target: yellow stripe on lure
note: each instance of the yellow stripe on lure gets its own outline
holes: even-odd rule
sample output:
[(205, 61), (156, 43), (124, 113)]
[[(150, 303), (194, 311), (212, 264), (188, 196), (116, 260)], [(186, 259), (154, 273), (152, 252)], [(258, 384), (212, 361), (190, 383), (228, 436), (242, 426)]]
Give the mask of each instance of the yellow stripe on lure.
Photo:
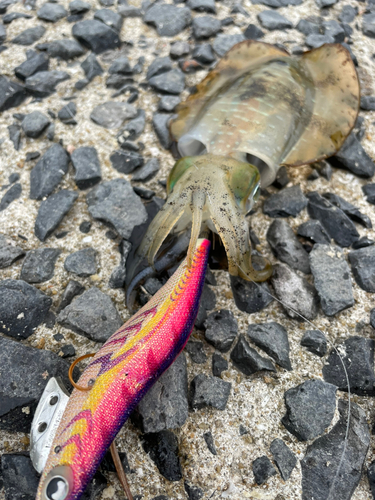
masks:
[(77, 383), (83, 387), (92, 387), (86, 392), (74, 389), (55, 435), (49, 456), (40, 480), (37, 496), (37, 500), (78, 500), (94, 474), (108, 448), (134, 408), (152, 385), (176, 358), (186, 344), (195, 322), (204, 281), (210, 244), (208, 240), (202, 239), (197, 242), (190, 266), (184, 261), (169, 280), (146, 305), (135, 314), (128, 322), (109, 338), (92, 360)]

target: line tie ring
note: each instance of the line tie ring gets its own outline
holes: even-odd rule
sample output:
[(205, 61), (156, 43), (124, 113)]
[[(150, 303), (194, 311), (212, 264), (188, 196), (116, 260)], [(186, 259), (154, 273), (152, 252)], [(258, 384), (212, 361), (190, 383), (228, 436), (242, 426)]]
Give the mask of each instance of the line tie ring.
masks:
[(85, 387), (79, 385), (74, 382), (73, 377), (73, 371), (75, 367), (78, 363), (84, 359), (89, 358), (95, 356), (96, 353), (88, 353), (76, 359), (71, 365), (68, 372), (68, 375), (70, 382), (75, 389), (82, 391), (90, 391), (92, 387), (92, 385)]

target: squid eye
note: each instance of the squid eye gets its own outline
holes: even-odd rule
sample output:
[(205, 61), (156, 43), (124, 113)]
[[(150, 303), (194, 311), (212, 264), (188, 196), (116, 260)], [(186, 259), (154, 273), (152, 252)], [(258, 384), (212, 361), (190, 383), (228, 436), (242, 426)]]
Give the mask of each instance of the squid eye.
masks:
[(61, 476), (57, 476), (52, 478), (49, 482), (46, 488), (46, 496), (48, 500), (65, 500), (68, 494), (69, 490), (69, 486), (67, 480)]

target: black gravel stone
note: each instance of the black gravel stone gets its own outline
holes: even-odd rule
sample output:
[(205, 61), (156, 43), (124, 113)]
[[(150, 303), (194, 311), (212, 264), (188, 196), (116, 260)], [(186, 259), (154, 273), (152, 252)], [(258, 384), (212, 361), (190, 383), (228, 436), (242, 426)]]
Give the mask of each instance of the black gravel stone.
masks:
[(100, 21), (109, 27), (113, 29), (118, 32), (120, 32), (122, 26), (123, 20), (122, 16), (113, 11), (109, 9), (101, 9), (96, 11), (94, 15), (94, 19), (96, 19)]
[(0, 331), (4, 334), (15, 338), (19, 340), (27, 338), (34, 333), (34, 331), (44, 320), (52, 303), (52, 299), (32, 286), (21, 280), (6, 279), (0, 282)]
[(276, 471), (272, 464), (267, 456), (262, 456), (253, 461), (252, 466), (255, 482), (256, 484), (260, 485), (265, 483), (271, 477), (276, 475)]
[(5, 76), (0, 75), (0, 112), (5, 111), (13, 107), (16, 107), (22, 103), (26, 97), (26, 93), (24, 87), (16, 83), (11, 81), (4, 77)]
[(124, 121), (130, 118), (134, 118), (137, 113), (136, 109), (131, 105), (127, 103), (121, 102), (112, 101), (108, 101), (104, 103), (99, 105), (94, 108), (90, 115), (91, 120), (95, 123), (103, 127), (108, 129), (117, 128), (121, 127)]
[(109, 281), (109, 287), (114, 289), (119, 288), (124, 288), (125, 284), (126, 274), (126, 263), (128, 255), (131, 249), (131, 243), (127, 242), (126, 240), (122, 240), (119, 246), (121, 257), (120, 264), (114, 268), (111, 274)]
[(375, 96), (361, 96), (360, 106), (362, 110), (370, 111), (374, 111), (375, 109)]
[(336, 407), (336, 386), (317, 379), (311, 379), (285, 392), (285, 403), (287, 410), (286, 414), (281, 420), (284, 426), (301, 441), (306, 441), (320, 436), (330, 424), (333, 418)]
[(8, 239), (6, 235), (0, 234), (0, 269), (8, 267), (21, 258), (25, 255), (25, 253), (22, 248), (14, 245), (12, 240)]
[(67, 12), (63, 6), (56, 3), (46, 2), (37, 12), (37, 17), (42, 20), (54, 23), (67, 16)]
[(86, 189), (95, 185), (101, 181), (101, 170), (98, 155), (96, 149), (92, 147), (85, 146), (75, 149), (71, 155), (71, 160), (75, 171), (75, 175), (74, 179), (76, 184), (79, 189)]
[(50, 123), (50, 119), (42, 113), (38, 111), (35, 111), (31, 113), (26, 115), (22, 122), (22, 128), (26, 136), (33, 138), (39, 137), (45, 130)]
[(59, 312), (70, 304), (74, 297), (83, 293), (85, 289), (80, 283), (74, 280), (70, 280), (64, 291), (62, 295), (61, 301), (57, 309), (57, 313), (60, 313)]
[(372, 462), (371, 462), (367, 470), (367, 477), (369, 482), (370, 488), (373, 498), (375, 498), (375, 461), (374, 461)]
[[(30, 173), (30, 199), (40, 200), (49, 195), (58, 185), (61, 181), (63, 177), (68, 171), (69, 159), (68, 155), (64, 149), (60, 144), (56, 143), (51, 146), (37, 163)], [(27, 131), (31, 129), (31, 127), (27, 127)]]
[(349, 253), (349, 259), (352, 269), (353, 274), (357, 284), (364, 290), (371, 293), (375, 292), (375, 246), (367, 246), (369, 247), (362, 248), (358, 250), (355, 250)]
[(184, 356), (183, 352), (163, 374), (146, 394), (142, 399), (138, 406), (137, 411), (141, 424), (141, 428), (143, 432), (157, 432), (168, 429), (180, 428), (188, 418), (188, 380), (185, 354)]
[(284, 442), (283, 440), (279, 439), (274, 439), (270, 446), (270, 450), (273, 456), (274, 461), (279, 469), (281, 476), (284, 481), (288, 480), (291, 474), (297, 463), (297, 459), (294, 454)]
[(21, 126), (17, 123), (11, 124), (13, 125), (8, 126), (9, 138), (13, 144), (15, 150), (17, 151), (20, 149), (21, 145)]
[(49, 67), (49, 59), (45, 53), (40, 53), (32, 56), (15, 68), (15, 75), (22, 80), (24, 80), (30, 76), (40, 71), (47, 71)]
[(246, 375), (251, 375), (259, 371), (265, 370), (268, 371), (277, 372), (272, 362), (267, 358), (261, 356), (252, 348), (249, 345), (245, 339), (242, 335), (240, 335), (237, 343), (231, 353), (230, 357), (235, 367), (239, 370)]
[(114, 179), (114, 180), (101, 183), (90, 191), (86, 198), (89, 212), (93, 218), (109, 224), (115, 228), (122, 238), (128, 239), (131, 235), (134, 228), (146, 222), (147, 218), (147, 212), (139, 197), (134, 192), (129, 183), (124, 179)]
[(89, 3), (82, 0), (73, 0), (73, 1), (69, 3), (69, 9), (72, 15), (81, 14), (85, 13), (91, 9), (91, 5)]
[(205, 339), (217, 349), (222, 352), (228, 352), (232, 345), (238, 333), (238, 324), (231, 311), (223, 309), (214, 312), (210, 314), (204, 323), (206, 329), (205, 334)]
[(133, 189), (135, 193), (143, 199), (148, 200), (152, 199), (155, 194), (155, 191), (148, 189), (145, 188), (141, 186), (133, 186)]
[(143, 20), (146, 23), (151, 24), (156, 27), (159, 36), (175, 36), (186, 28), (191, 22), (191, 14), (190, 9), (186, 7), (180, 8), (173, 5), (161, 4), (155, 4), (146, 10)]
[(170, 149), (172, 142), (170, 137), (168, 124), (172, 117), (172, 114), (158, 113), (154, 113), (152, 123), (153, 123), (153, 127), (158, 138), (163, 148)]
[(190, 46), (188, 42), (182, 41), (175, 41), (177, 42), (172, 43), (170, 47), (170, 56), (174, 59), (178, 59), (190, 53)]
[[(18, 19), (22, 18), (26, 19), (30, 19), (33, 17), (28, 14), (23, 13), (19, 12), (13, 12), (3, 16), (2, 20), (3, 22), (3, 24), (9, 24), (15, 20)], [(3, 43), (5, 39), (5, 38), (0, 42)]]
[(185, 491), (188, 497), (188, 500), (199, 500), (203, 497), (204, 493), (202, 489), (196, 486), (190, 485), (185, 481), (184, 484)]
[(279, 189), (284, 188), (290, 181), (287, 170), (285, 166), (281, 166), (283, 167), (280, 167), (277, 173), (275, 181), (274, 180), (273, 185)]
[(211, 16), (203, 16), (199, 17), (195, 17), (192, 24), (193, 34), (196, 39), (210, 38), (212, 36), (216, 35), (221, 29), (221, 24), (219, 20)]
[(34, 500), (36, 495), (39, 481), (39, 475), (34, 468), (28, 453), (15, 453), (13, 454), (3, 454), (1, 458), (1, 467), (3, 475), (5, 498), (16, 500)]
[(90, 20), (86, 20), (78, 22), (73, 26), (72, 31), (73, 36), (83, 45), (95, 53), (98, 54), (108, 50), (113, 50), (120, 47), (121, 43), (118, 33), (112, 28), (100, 21), (95, 19)]
[(216, 353), (214, 353), (212, 357), (212, 369), (213, 375), (217, 377), (221, 377), (222, 372), (227, 370), (228, 368), (228, 364), (227, 360), (220, 355)]
[[(113, 460), (111, 452), (108, 450), (104, 456), (100, 465), (100, 468), (105, 471), (112, 472), (116, 472), (116, 468), (114, 463)], [(131, 470), (129, 465), (128, 458), (125, 452), (119, 452), (119, 456), (125, 473), (127, 474), (134, 473), (134, 470)]]
[(142, 444), (145, 452), (148, 453), (162, 475), (169, 481), (179, 481), (183, 478), (182, 470), (179, 458), (178, 441), (174, 433), (168, 430), (164, 430), (156, 433), (147, 433), (142, 436)]
[(28, 28), (12, 39), (12, 43), (19, 45), (28, 46), (33, 44), (41, 38), (45, 34), (46, 30), (43, 26), (39, 25), (32, 28)]
[(160, 167), (159, 164), (159, 160), (156, 158), (152, 158), (143, 166), (133, 174), (132, 181), (139, 182), (146, 182), (148, 181), (155, 176), (158, 172)]
[(311, 34), (306, 37), (305, 43), (308, 47), (312, 49), (320, 47), (324, 44), (330, 44), (335, 42), (334, 37), (328, 34)]
[(244, 37), (247, 39), (252, 39), (256, 40), (264, 37), (264, 33), (260, 28), (253, 24), (249, 24), (245, 31), (244, 32)]
[(370, 183), (363, 186), (362, 189), (363, 192), (366, 197), (367, 202), (368, 202), (375, 205), (375, 183)]
[(348, 247), (359, 238), (359, 234), (354, 224), (344, 212), (339, 208), (331, 203), (316, 192), (311, 192), (307, 194), (309, 200), (308, 207), (308, 212), (311, 218), (319, 220), (330, 237), (334, 239), (336, 243), (342, 247)]
[(274, 300), (270, 293), (270, 291), (267, 283), (253, 283), (236, 276), (230, 276), (231, 287), (235, 303), (238, 309), (242, 311), (250, 314), (261, 311)]
[(200, 304), (197, 317), (195, 323), (195, 327), (199, 329), (204, 329), (204, 322), (207, 318), (207, 311), (215, 308), (216, 304), (216, 297), (214, 291), (205, 283), (203, 287)]
[(307, 350), (321, 357), (325, 355), (327, 351), (327, 340), (325, 336), (322, 331), (316, 330), (307, 330), (304, 335), (301, 341), (301, 345), (307, 348)]
[(305, 238), (310, 240), (315, 243), (329, 244), (331, 240), (329, 236), (326, 232), (319, 220), (311, 219), (300, 225), (297, 230), (297, 235)]
[(27, 77), (25, 83), (25, 87), (29, 93), (37, 97), (46, 97), (55, 92), (57, 85), (62, 82), (66, 80), (70, 79), (70, 75), (64, 71), (53, 70), (51, 71), (39, 71), (31, 76)]
[(60, 312), (57, 318), (58, 323), (96, 342), (104, 342), (114, 333), (118, 330), (123, 323), (111, 299), (97, 288), (92, 287), (79, 296), (69, 305)]
[(64, 266), (65, 270), (73, 273), (80, 277), (88, 277), (97, 273), (97, 252), (92, 248), (86, 248), (75, 252), (71, 254), (65, 259)]
[(37, 216), (34, 230), (37, 237), (43, 242), (59, 225), (65, 215), (69, 212), (78, 196), (77, 192), (66, 190), (60, 190), (60, 191), (50, 196), (41, 203)]
[(271, 282), (276, 294), (286, 311), (291, 317), (301, 319), (301, 316), (311, 321), (317, 317), (319, 305), (319, 299), (316, 290), (305, 278), (301, 277), (284, 264), (277, 264), (273, 266), (273, 273)]
[[(369, 447), (370, 435), (365, 413), (359, 406), (352, 402), (350, 418), (348, 416), (348, 405), (346, 401), (339, 400), (338, 407), (340, 419), (330, 432), (314, 441), (307, 449), (305, 456), (301, 462), (302, 474), (302, 499), (326, 500), (328, 492), (331, 491), (333, 497), (342, 500), (350, 500), (361, 478), (364, 461)], [(345, 439), (348, 424), (349, 426), (348, 440), (345, 445)], [(342, 453), (345, 446), (345, 454)], [(340, 469), (337, 475), (338, 466)]]
[(33, 151), (35, 152), (30, 152), (26, 154), (26, 157), (25, 162), (29, 162), (39, 158), (40, 156), (40, 152), (38, 151)]
[(110, 159), (113, 167), (119, 172), (124, 174), (128, 174), (133, 172), (136, 168), (141, 167), (144, 163), (144, 158), (137, 153), (124, 151), (116, 151), (111, 154)]
[(297, 30), (301, 32), (306, 36), (312, 35), (315, 34), (320, 34), (320, 24), (306, 20), (307, 19), (301, 19), (298, 23), (296, 27)]
[(204, 353), (203, 343), (201, 342), (197, 342), (190, 340), (189, 340), (185, 347), (186, 353), (187, 351), (193, 363), (200, 364), (204, 364), (207, 360), (207, 356), (205, 352)]
[(303, 247), (286, 221), (282, 219), (276, 219), (270, 226), (267, 232), (267, 240), (273, 252), (278, 259), (287, 264), (294, 269), (300, 270), (306, 274), (310, 273), (310, 267), (308, 254)]
[(375, 241), (370, 239), (366, 236), (365, 236), (353, 243), (352, 248), (354, 249), (358, 249), (367, 247), (375, 244)]
[(201, 409), (208, 406), (221, 410), (225, 410), (230, 393), (231, 387), (231, 383), (224, 381), (217, 377), (211, 377), (202, 373), (193, 378), (191, 385), (191, 405), (193, 409)]
[[(370, 178), (375, 174), (375, 164), (371, 158), (368, 155), (356, 137), (354, 133), (351, 133), (345, 142), (343, 146), (336, 155), (332, 157), (328, 160), (331, 165), (338, 168), (343, 168), (361, 177)], [(374, 15), (374, 20), (375, 18), (375, 12)]]
[[(3, 44), (6, 39), (6, 32), (5, 28), (3, 24), (0, 24), (0, 45)], [(3, 21), (4, 23), (4, 18)]]
[(333, 205), (338, 207), (353, 221), (358, 223), (367, 228), (372, 228), (371, 219), (366, 215), (361, 213), (358, 208), (353, 205), (334, 193), (324, 193), (323, 196)]
[(103, 74), (103, 70), (96, 58), (95, 54), (91, 53), (81, 64), (82, 69), (84, 70), (85, 74), (87, 80), (90, 81), (96, 76)]
[(349, 267), (340, 249), (328, 245), (316, 244), (313, 249), (309, 254), (312, 273), (314, 277), (314, 284), (320, 298), (323, 311), (327, 316), (332, 316), (345, 309), (352, 306), (354, 303), (351, 280)]
[(0, 212), (6, 209), (10, 204), (21, 196), (22, 191), (22, 187), (20, 183), (16, 183), (10, 187), (1, 199), (0, 204)]
[(213, 437), (211, 432), (209, 431), (205, 433), (204, 432), (203, 437), (204, 439), (210, 452), (214, 455), (216, 456), (217, 455), (217, 451), (215, 446)]
[(213, 49), (216, 54), (221, 57), (235, 45), (245, 40), (244, 34), (234, 34), (232, 35), (220, 34), (215, 37), (213, 44)]
[(269, 30), (283, 30), (293, 28), (293, 23), (277, 12), (270, 10), (265, 10), (258, 14), (257, 17), (259, 21), (263, 27)]
[(92, 225), (91, 221), (85, 221), (80, 224), (79, 229), (82, 233), (86, 234), (89, 233), (90, 229), (91, 229)]
[(371, 38), (375, 38), (375, 12), (371, 12), (363, 15), (363, 19), (362, 28), (363, 34)]
[(67, 358), (72, 357), (76, 355), (76, 352), (74, 346), (71, 344), (62, 345), (58, 353), (59, 356), (64, 359)]
[(289, 356), (289, 343), (286, 329), (281, 325), (275, 322), (268, 322), (270, 323), (254, 324), (249, 325), (247, 333), (248, 338), (256, 345), (270, 356), (277, 364), (290, 371), (292, 368)]
[(373, 339), (368, 339), (353, 335), (337, 346), (341, 359), (337, 351), (333, 349), (330, 353), (326, 363), (323, 368), (323, 376), (326, 381), (337, 386), (341, 390), (348, 391), (347, 379), (342, 364), (344, 363), (348, 376), (350, 385), (350, 391), (360, 395), (375, 395), (375, 389), (374, 385), (375, 381), (374, 368), (374, 348), (375, 344)]
[(270, 197), (265, 200), (263, 207), (263, 212), (267, 215), (274, 218), (291, 216), (295, 217), (297, 215), (307, 206), (308, 200), (303, 194), (299, 185), (295, 185), (270, 196)]
[(40, 248), (27, 252), (27, 253), (21, 269), (20, 279), (30, 283), (40, 283), (51, 279), (53, 275), (56, 261), (62, 250), (51, 248)]

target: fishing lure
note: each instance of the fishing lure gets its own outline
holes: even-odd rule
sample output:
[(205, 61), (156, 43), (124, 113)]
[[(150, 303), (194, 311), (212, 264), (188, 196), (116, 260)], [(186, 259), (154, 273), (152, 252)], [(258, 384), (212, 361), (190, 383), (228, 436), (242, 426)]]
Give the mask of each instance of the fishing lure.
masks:
[(151, 266), (164, 240), (170, 232), (179, 232), (192, 225), (188, 257), (189, 262), (202, 226), (219, 234), (227, 254), (229, 273), (249, 280), (262, 281), (268, 278), (272, 272), (270, 264), (260, 271), (252, 267), (248, 224), (245, 217), (256, 199), (260, 186), (265, 187), (273, 182), (281, 165), (296, 166), (315, 162), (335, 154), (340, 148), (353, 127), (358, 113), (360, 96), (358, 77), (349, 53), (341, 44), (327, 44), (298, 56), (292, 56), (274, 45), (248, 40), (234, 46), (197, 87), (197, 91), (177, 107), (177, 118), (171, 123), (170, 130), (181, 158), (172, 169), (167, 182), (168, 197), (166, 203), (151, 223), (138, 250), (138, 263), (147, 258)]
[(40, 480), (37, 496), (37, 500), (78, 500), (94, 474), (104, 455), (122, 426), (142, 397), (156, 380), (171, 364), (186, 344), (194, 324), (198, 310), (201, 293), (204, 281), (210, 244), (208, 240), (202, 239), (197, 241), (190, 267), (185, 259), (171, 278), (157, 294), (122, 327), (113, 334), (93, 358), (78, 381), (79, 386), (89, 390), (75, 389), (69, 399), (65, 411), (56, 431), (48, 458)]

